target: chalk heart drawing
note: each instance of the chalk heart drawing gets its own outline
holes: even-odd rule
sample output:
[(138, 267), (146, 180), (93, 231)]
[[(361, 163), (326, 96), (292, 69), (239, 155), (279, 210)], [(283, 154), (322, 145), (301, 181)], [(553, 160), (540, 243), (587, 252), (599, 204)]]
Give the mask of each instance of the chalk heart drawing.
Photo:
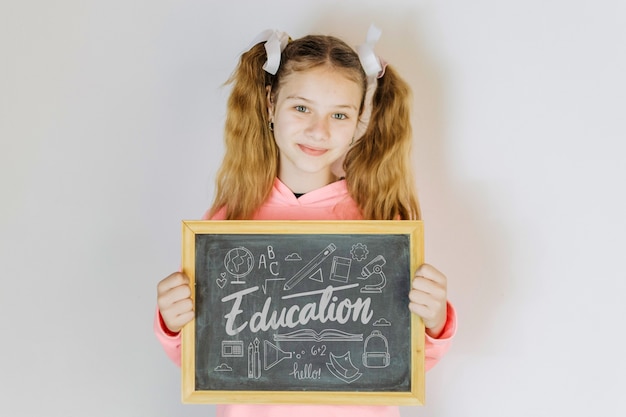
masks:
[(215, 279), (218, 286), (222, 289), (223, 289), (227, 282), (227, 279), (225, 278), (226, 274), (224, 273), (221, 274), (222, 278)]

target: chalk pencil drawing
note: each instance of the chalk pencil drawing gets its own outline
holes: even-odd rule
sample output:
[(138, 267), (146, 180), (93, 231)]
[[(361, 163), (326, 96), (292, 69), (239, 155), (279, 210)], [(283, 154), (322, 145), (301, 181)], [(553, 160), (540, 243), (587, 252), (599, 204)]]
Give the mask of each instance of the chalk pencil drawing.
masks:
[(304, 267), (285, 283), (284, 288), (286, 290), (290, 290), (300, 282), (306, 277), (326, 259), (330, 254), (334, 252), (337, 248), (334, 243), (331, 243), (327, 246), (304, 266)]
[(258, 338), (255, 338), (253, 342), (249, 343), (248, 350), (248, 379), (259, 379), (261, 376), (261, 367), (260, 350), (259, 348), (260, 342)]

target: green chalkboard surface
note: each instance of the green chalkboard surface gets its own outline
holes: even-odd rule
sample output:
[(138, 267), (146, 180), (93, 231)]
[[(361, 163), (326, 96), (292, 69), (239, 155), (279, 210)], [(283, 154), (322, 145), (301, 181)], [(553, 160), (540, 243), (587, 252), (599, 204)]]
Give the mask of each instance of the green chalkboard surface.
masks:
[(278, 402), (377, 403), (418, 404), (423, 402), (423, 327), (407, 308), (412, 273), (421, 262), (422, 246), (421, 222), (405, 221), (371, 222), (262, 222), (206, 222), (184, 222), (184, 271), (193, 278), (196, 319), (184, 329), (183, 362), (183, 401), (188, 402)]

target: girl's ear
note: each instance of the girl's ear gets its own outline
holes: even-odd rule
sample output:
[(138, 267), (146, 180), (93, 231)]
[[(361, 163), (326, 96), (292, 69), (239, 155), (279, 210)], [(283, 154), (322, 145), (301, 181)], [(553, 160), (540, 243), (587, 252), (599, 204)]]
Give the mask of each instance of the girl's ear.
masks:
[(267, 85), (266, 88), (267, 95), (266, 96), (266, 101), (268, 112), (268, 117), (270, 121), (272, 120), (273, 116), (274, 109), (272, 97), (271, 85)]

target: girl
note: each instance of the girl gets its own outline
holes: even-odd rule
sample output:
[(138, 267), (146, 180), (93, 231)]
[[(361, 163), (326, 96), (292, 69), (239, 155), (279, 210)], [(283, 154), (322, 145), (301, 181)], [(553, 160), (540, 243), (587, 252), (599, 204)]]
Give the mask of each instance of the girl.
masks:
[[(370, 44), (362, 45), (358, 54), (341, 40), (330, 36), (308, 36), (292, 41), (284, 34), (272, 31), (266, 42), (259, 42), (242, 55), (238, 66), (229, 81), (233, 86), (229, 100), (225, 131), (226, 153), (218, 173), (215, 201), (203, 219), (301, 220), (419, 219), (420, 215), (408, 159), (411, 140), (409, 105), (410, 89), (392, 68), (385, 65), (374, 55)], [(425, 264), (416, 271), (407, 307), (423, 319), (426, 329), (426, 369), (430, 369), (447, 350), (456, 327), (455, 312), (446, 299), (447, 287), (446, 277), (432, 266)], [(177, 271), (164, 279), (158, 285), (155, 331), (167, 354), (176, 364), (180, 365), (180, 329), (194, 317), (188, 277)], [(218, 405), (217, 415), (221, 417), (242, 416), (358, 416), (399, 417), (399, 408), (393, 406), (253, 405)]]

